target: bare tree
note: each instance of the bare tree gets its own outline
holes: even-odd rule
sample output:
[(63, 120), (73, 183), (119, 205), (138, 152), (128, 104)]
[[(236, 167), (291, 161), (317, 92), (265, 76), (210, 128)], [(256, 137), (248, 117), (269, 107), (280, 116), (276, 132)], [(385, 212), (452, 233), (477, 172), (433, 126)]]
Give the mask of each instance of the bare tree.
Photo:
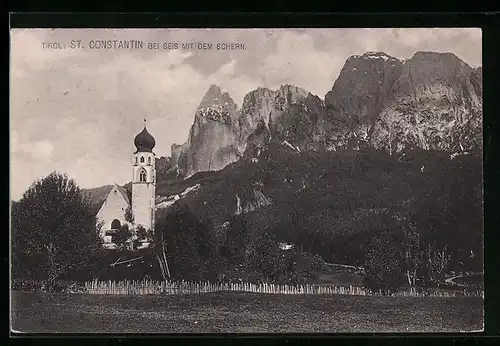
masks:
[(170, 272), (167, 259), (165, 241), (164, 242), (163, 232), (158, 232), (159, 236), (157, 240), (156, 249), (157, 247), (156, 255), (162, 275), (162, 276), (164, 280), (168, 280), (170, 277)]
[(447, 246), (441, 249), (438, 248), (434, 245), (429, 244), (427, 247), (425, 256), (427, 261), (427, 277), (429, 281), (439, 285), (442, 280), (450, 262), (451, 254), (447, 250)]
[(405, 268), (405, 275), (408, 281), (408, 285), (412, 288), (416, 287), (416, 283), (418, 272), (421, 267), (422, 263), (421, 238), (420, 233), (414, 224), (411, 223), (403, 227), (403, 237)]

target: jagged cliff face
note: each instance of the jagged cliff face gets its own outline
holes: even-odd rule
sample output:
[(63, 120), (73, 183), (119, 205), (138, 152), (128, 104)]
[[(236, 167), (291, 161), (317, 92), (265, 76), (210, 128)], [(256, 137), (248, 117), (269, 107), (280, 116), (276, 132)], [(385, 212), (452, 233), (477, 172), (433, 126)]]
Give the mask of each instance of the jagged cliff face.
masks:
[(348, 58), (340, 74), (331, 91), (326, 94), (325, 99), (325, 105), (331, 112), (333, 116), (340, 117), (348, 123), (355, 125), (365, 125), (370, 126), (375, 121), (379, 114), (384, 100), (402, 71), (403, 61), (389, 56), (387, 54), (370, 52), (360, 56), (352, 56)]
[(304, 101), (309, 93), (300, 88), (290, 85), (284, 85), (275, 91), (265, 88), (259, 88), (247, 94), (244, 98), (238, 121), (238, 146), (243, 153), (246, 148), (249, 136), (262, 124), (272, 133), (277, 131), (282, 123), (284, 113), (288, 112), (291, 106)]
[(349, 57), (334, 84), (332, 90), (325, 95), (325, 109), (316, 129), (316, 136), (318, 140), (323, 140), (325, 148), (330, 150), (349, 147), (351, 141), (358, 137), (366, 139), (370, 128), (377, 119), (383, 106), (384, 101), (401, 72), (404, 61), (390, 56), (384, 53), (369, 52), (360, 56), (356, 55)]
[(412, 58), (405, 60), (392, 57), (384, 53), (371, 52), (349, 57), (330, 91), (325, 95), (324, 100), (300, 88), (285, 84), (275, 91), (265, 88), (259, 88), (248, 93), (244, 98), (242, 107), (239, 111), (231, 97), (216, 86), (211, 86), (197, 110), (187, 144), (172, 146), (172, 166), (177, 165), (185, 177), (200, 171), (219, 170), (242, 157), (255, 160), (259, 153), (272, 141), (289, 144), (297, 150), (338, 150), (359, 148), (361, 143), (386, 150), (392, 154), (412, 147), (460, 152), (481, 147), (482, 119), (482, 69), (471, 67), (451, 53), (418, 52)]
[(234, 102), (227, 93), (222, 93), (220, 88), (213, 84), (207, 92), (196, 112), (194, 122), (190, 131), (188, 142), (182, 145), (172, 145), (172, 165), (178, 165), (184, 176), (190, 176), (200, 171), (219, 170), (244, 156), (248, 146), (258, 150), (268, 143), (273, 133), (280, 135), (285, 132), (298, 133), (294, 128), (288, 131), (287, 119), (293, 119), (287, 114), (293, 114), (297, 112), (293, 107), (301, 108), (296, 104), (301, 104), (308, 98), (309, 92), (294, 86), (284, 85), (275, 91), (265, 88), (259, 88), (247, 94), (244, 99), (242, 108), (238, 111)]
[(430, 149), (452, 151), (468, 150), (481, 145), (482, 121), (482, 90), (480, 78), (480, 70), (476, 71), (450, 52), (442, 54), (437, 53), (419, 52), (405, 63), (401, 74), (384, 100), (383, 105), (370, 137), (370, 143), (377, 148), (382, 148), (390, 152), (400, 152), (403, 148), (418, 147), (428, 150)]
[(180, 162), (183, 160), (185, 161), (186, 154), (188, 149), (189, 149), (189, 141), (187, 141), (187, 142), (181, 145), (176, 144), (172, 144), (171, 149), (171, 165), (174, 166), (185, 166), (186, 162)]
[(241, 156), (237, 149), (236, 142), (237, 138), (234, 129), (236, 123), (237, 117), (236, 105), (228, 93), (223, 93), (218, 86), (212, 85), (207, 92), (200, 104), (195, 114), (194, 122), (190, 130), (188, 142), (180, 146), (176, 145), (172, 147), (173, 162), (179, 166), (180, 170), (184, 176), (190, 176), (201, 171), (219, 170), (225, 167), (226, 165), (235, 161)]
[(272, 201), (263, 194), (261, 190), (253, 188), (253, 196), (247, 200), (242, 201), (238, 194), (236, 194), (236, 208), (235, 215), (238, 215), (242, 213), (246, 213), (265, 207), (272, 204)]
[(314, 150), (319, 149), (321, 142), (315, 139), (315, 129), (319, 126), (318, 121), (322, 116), (324, 112), (324, 102), (318, 97), (309, 93), (306, 97), (289, 105), (283, 113), (278, 117), (274, 127), (274, 133), (277, 140), (281, 141), (285, 141), (291, 144), (300, 150), (306, 149), (310, 149)]
[(255, 159), (259, 156), (262, 151), (266, 149), (271, 140), (271, 132), (263, 119), (258, 124), (256, 129), (247, 137), (246, 144), (246, 148), (244, 154), (244, 158), (250, 160)]

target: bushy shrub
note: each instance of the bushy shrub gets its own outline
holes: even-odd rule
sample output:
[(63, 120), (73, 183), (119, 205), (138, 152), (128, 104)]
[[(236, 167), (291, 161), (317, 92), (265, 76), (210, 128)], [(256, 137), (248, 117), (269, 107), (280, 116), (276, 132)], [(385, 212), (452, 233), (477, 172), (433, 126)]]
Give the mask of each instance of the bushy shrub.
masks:
[(326, 265), (324, 260), (319, 254), (315, 254), (310, 260), (310, 263), (311, 269), (319, 271), (321, 271), (325, 270)]

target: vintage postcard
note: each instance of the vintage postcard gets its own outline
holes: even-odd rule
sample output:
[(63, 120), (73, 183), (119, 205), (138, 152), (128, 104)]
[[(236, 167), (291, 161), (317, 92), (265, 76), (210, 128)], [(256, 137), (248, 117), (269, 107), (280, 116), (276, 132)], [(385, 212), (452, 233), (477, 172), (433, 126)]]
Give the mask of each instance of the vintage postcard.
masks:
[(11, 29), (10, 66), (11, 331), (21, 333), (235, 333), (468, 332), (484, 330), (482, 142), (483, 104), (481, 29), (468, 28), (319, 29)]

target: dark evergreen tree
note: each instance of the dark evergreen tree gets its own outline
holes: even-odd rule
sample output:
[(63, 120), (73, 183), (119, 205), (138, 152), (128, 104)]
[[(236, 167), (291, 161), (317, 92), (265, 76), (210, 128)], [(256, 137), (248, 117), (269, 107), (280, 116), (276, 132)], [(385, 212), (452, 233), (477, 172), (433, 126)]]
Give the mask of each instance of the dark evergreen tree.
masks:
[(261, 278), (268, 282), (275, 282), (279, 280), (280, 276), (284, 274), (286, 269), (286, 263), (284, 260), (282, 251), (278, 248), (278, 244), (272, 234), (264, 232), (255, 238), (245, 256), (245, 266), (251, 270), (255, 271), (260, 274)]
[(212, 235), (212, 225), (206, 220), (202, 220), (195, 215), (187, 206), (180, 204), (175, 204), (169, 211), (164, 218), (158, 221), (155, 228), (155, 248), (165, 272), (167, 265), (170, 276), (177, 279), (196, 280), (214, 278), (217, 274), (218, 262), (218, 253), (215, 240)]
[(376, 292), (380, 291), (384, 294), (390, 294), (398, 291), (404, 281), (404, 254), (401, 248), (400, 243), (393, 233), (387, 231), (383, 231), (375, 235), (367, 245), (366, 249), (367, 255), (366, 261), (364, 265), (365, 274), (364, 283), (365, 287)]

